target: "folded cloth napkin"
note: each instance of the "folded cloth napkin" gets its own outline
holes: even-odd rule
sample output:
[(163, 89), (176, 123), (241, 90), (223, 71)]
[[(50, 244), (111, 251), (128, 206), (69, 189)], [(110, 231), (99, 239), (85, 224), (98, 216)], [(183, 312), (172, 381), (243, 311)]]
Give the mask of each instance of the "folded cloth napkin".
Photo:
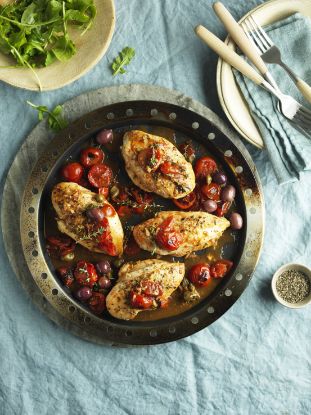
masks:
[[(276, 109), (277, 99), (244, 77), (239, 72), (235, 71), (235, 77), (248, 104), (261, 133), (279, 184), (291, 182), (298, 180), (302, 171), (311, 170), (311, 139), (298, 132)], [(302, 79), (311, 85), (311, 20), (297, 13), (285, 19), (265, 28), (271, 38), (280, 49), (282, 54), (282, 60)], [(268, 64), (268, 68), (283, 92), (292, 96), (301, 103), (311, 108), (284, 70), (277, 65)]]

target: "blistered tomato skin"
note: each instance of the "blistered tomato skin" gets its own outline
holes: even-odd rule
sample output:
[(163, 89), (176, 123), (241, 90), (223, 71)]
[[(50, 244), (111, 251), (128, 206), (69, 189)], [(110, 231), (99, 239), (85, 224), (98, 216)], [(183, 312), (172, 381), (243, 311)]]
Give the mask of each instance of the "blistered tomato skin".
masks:
[(82, 260), (78, 262), (74, 271), (74, 275), (77, 282), (81, 285), (88, 286), (92, 288), (97, 281), (98, 280), (98, 276), (96, 272), (96, 270), (93, 264)]
[(87, 168), (88, 168), (94, 165), (102, 162), (104, 158), (104, 154), (102, 150), (100, 148), (94, 147), (89, 147), (81, 151), (80, 161), (83, 166)]
[(158, 231), (155, 237), (155, 241), (160, 248), (165, 250), (172, 251), (177, 250), (182, 243), (182, 236), (177, 229), (176, 231), (172, 226), (173, 220), (173, 216), (169, 216), (171, 217), (166, 218), (159, 227)]
[(203, 196), (211, 200), (218, 201), (220, 200), (221, 187), (217, 184), (212, 182), (213, 183), (203, 185), (201, 189), (201, 192)]
[(69, 163), (62, 168), (61, 174), (63, 178), (64, 179), (69, 182), (72, 182), (79, 183), (82, 178), (84, 171), (84, 170), (81, 164), (76, 162), (71, 162), (73, 163)]
[(130, 303), (133, 308), (146, 309), (148, 309), (152, 307), (153, 305), (153, 301), (154, 301), (152, 297), (141, 294), (136, 293), (135, 291), (131, 291), (130, 294)]
[(211, 277), (210, 268), (209, 264), (205, 263), (201, 263), (194, 265), (190, 270), (188, 276), (188, 278), (194, 285), (199, 286), (208, 286), (211, 281)]
[(103, 294), (99, 292), (94, 292), (93, 291), (92, 296), (89, 300), (89, 308), (96, 314), (101, 314), (106, 308), (106, 296)]
[(211, 276), (214, 278), (221, 278), (223, 277), (229, 272), (233, 265), (233, 262), (229, 260), (222, 259), (215, 262), (211, 265), (210, 270)]
[(194, 169), (195, 175), (197, 179), (201, 179), (205, 180), (207, 176), (212, 174), (216, 172), (217, 168), (217, 165), (215, 161), (210, 157), (205, 156), (207, 157), (201, 157), (196, 163)]
[(172, 199), (173, 203), (178, 207), (181, 209), (185, 210), (189, 209), (195, 204), (197, 197), (195, 192), (193, 191), (186, 196), (182, 198), (178, 199)]
[(110, 186), (112, 181), (113, 175), (113, 173), (110, 167), (105, 164), (94, 164), (90, 169), (88, 173), (88, 179), (91, 185), (97, 188), (108, 187)]

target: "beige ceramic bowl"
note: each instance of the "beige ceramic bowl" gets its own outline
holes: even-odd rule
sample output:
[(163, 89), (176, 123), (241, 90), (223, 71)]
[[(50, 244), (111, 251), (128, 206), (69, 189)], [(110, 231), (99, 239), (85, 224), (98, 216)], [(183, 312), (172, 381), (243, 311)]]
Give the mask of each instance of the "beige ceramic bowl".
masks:
[(284, 265), (277, 270), (273, 276), (271, 283), (272, 287), (272, 291), (274, 296), (279, 303), (289, 308), (295, 309), (304, 307), (309, 304), (311, 303), (311, 289), (309, 294), (305, 299), (300, 302), (296, 303), (289, 303), (285, 301), (281, 298), (277, 292), (276, 287), (276, 283), (278, 278), (284, 271), (293, 270), (303, 272), (309, 279), (311, 284), (311, 270), (307, 267), (301, 264), (291, 263)]
[[(113, 0), (94, 0), (97, 9), (97, 13), (92, 27), (81, 37), (81, 30), (73, 29), (71, 32), (71, 36), (76, 45), (77, 53), (67, 62), (55, 62), (48, 67), (35, 69), (40, 80), (43, 91), (56, 89), (64, 86), (76, 80), (82, 76), (94, 66), (95, 66), (105, 53), (111, 41), (115, 25), (115, 12)], [(29, 90), (39, 91), (39, 87), (37, 79), (29, 69), (20, 68), (0, 69), (0, 80), (15, 86)], [(0, 66), (14, 65), (14, 60), (8, 56), (0, 53)]]

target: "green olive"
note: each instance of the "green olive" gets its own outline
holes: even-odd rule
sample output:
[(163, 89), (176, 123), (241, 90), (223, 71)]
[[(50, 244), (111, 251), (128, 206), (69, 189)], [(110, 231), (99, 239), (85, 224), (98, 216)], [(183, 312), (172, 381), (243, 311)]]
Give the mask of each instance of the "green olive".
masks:
[(117, 259), (113, 261), (113, 265), (117, 268), (119, 268), (123, 265), (124, 261), (124, 259), (120, 258)]
[(106, 200), (105, 199), (104, 195), (100, 194), (97, 194), (96, 196), (96, 200), (98, 203), (102, 203)]
[(119, 195), (120, 191), (118, 187), (116, 186), (112, 186), (110, 190), (110, 194), (112, 198), (113, 199), (114, 199)]
[(61, 256), (61, 260), (64, 261), (69, 262), (73, 261), (75, 257), (74, 252), (71, 252), (63, 256)]

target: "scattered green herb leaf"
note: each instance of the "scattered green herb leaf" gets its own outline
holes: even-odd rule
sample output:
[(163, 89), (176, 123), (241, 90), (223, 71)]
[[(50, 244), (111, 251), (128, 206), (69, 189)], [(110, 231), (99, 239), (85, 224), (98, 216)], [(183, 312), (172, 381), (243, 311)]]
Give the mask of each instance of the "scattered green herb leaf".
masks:
[(45, 115), (47, 118), (48, 124), (51, 129), (56, 132), (57, 132), (63, 129), (68, 126), (68, 124), (67, 120), (63, 117), (62, 112), (63, 108), (61, 105), (57, 105), (51, 112), (46, 106), (39, 105), (35, 105), (29, 101), (26, 102), (32, 107), (38, 111), (38, 118), (40, 121), (44, 119)]
[(113, 76), (117, 75), (118, 73), (123, 74), (127, 72), (124, 68), (124, 66), (128, 65), (131, 61), (135, 55), (135, 51), (133, 48), (129, 47), (125, 47), (114, 60), (111, 66), (113, 72)]

